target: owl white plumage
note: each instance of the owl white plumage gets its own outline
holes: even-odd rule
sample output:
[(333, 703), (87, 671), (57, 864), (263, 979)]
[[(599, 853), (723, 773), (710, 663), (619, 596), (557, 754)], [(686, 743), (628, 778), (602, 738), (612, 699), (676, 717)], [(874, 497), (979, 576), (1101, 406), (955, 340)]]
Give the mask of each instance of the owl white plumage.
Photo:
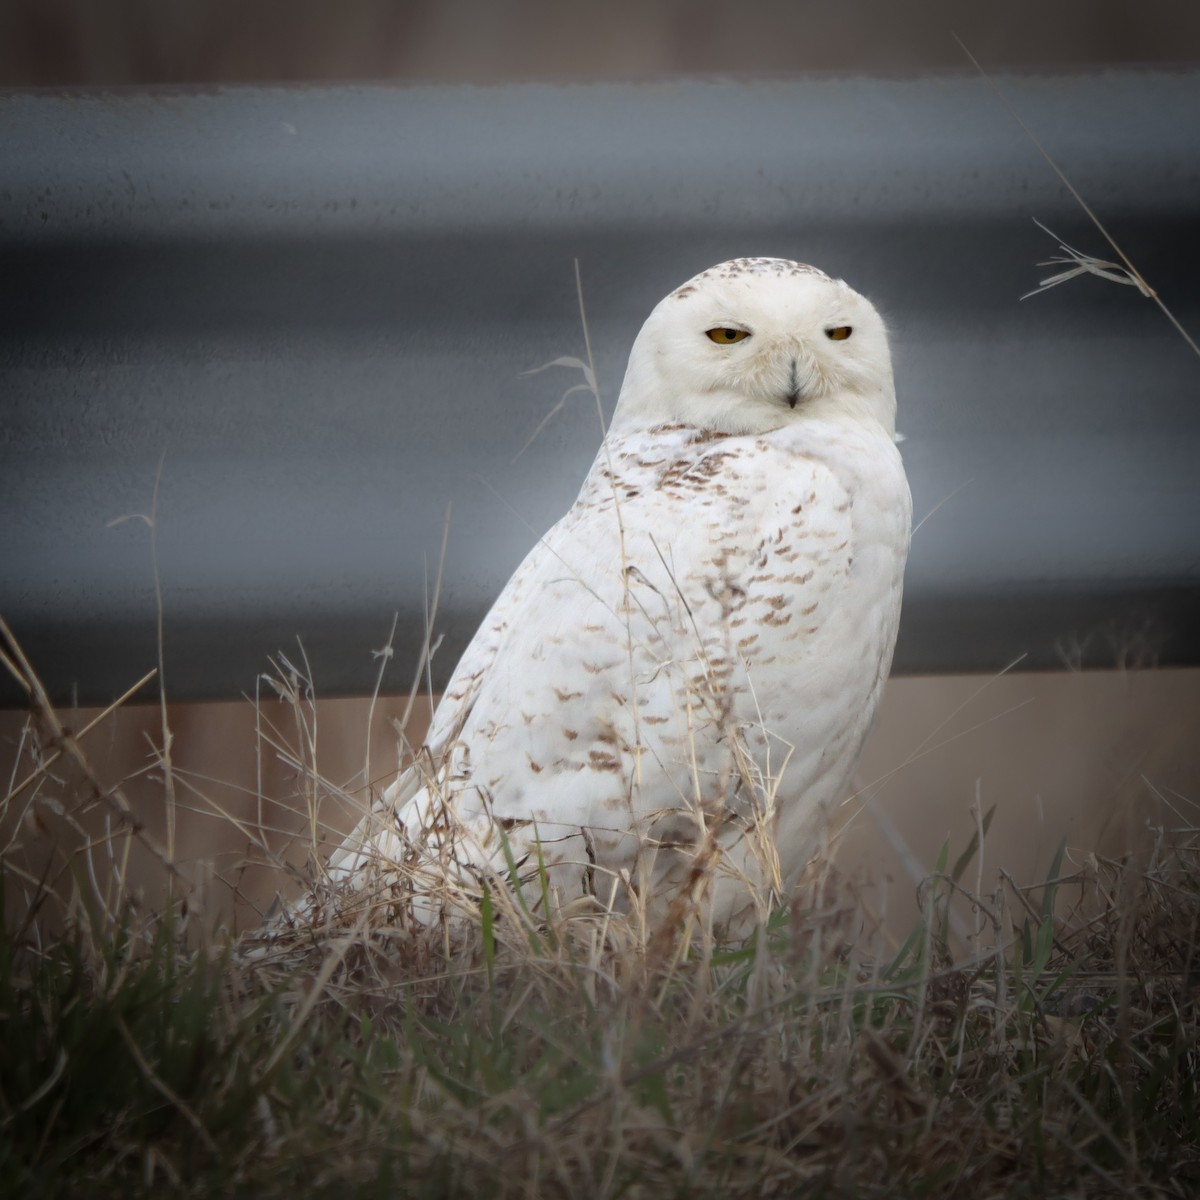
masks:
[[(611, 427), (573, 507), (533, 548), (502, 592), (448, 684), (420, 754), (328, 862), (329, 879), (375, 890), (437, 879), (438, 904), (476, 904), (481, 882), (498, 887), (516, 871), (535, 906), (545, 883), (554, 902), (662, 908), (684, 893), (726, 930), (782, 897), (813, 851), (830, 807), (843, 797), (890, 669), (910, 530), (911, 500), (895, 439), (895, 396), (886, 332), (873, 305), (847, 285), (806, 264), (752, 257), (723, 263), (694, 277), (655, 306), (635, 342)], [(418, 894), (415, 909), (428, 920), (435, 909)]]

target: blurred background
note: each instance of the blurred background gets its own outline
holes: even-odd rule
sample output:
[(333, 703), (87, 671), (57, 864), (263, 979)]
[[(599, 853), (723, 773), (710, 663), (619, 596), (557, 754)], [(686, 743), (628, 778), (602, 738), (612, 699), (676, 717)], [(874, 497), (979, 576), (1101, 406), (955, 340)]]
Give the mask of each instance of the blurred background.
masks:
[[(805, 73), (906, 74), (969, 70), (955, 33), (989, 71), (1200, 63), (1200, 6), (1172, 0), (1020, 0), (985, 6), (927, 0), (922, 3), (687, 2), (427, 0), (423, 2), (263, 0), (0, 0), (0, 88), (205, 88), (246, 83), (315, 84), (365, 80), (490, 85), (519, 81), (644, 81), (719, 73), (751, 78)], [(1193, 829), (1200, 797), (1200, 672), (1124, 668), (1116, 646), (1110, 671), (893, 679), (858, 778), (869, 807), (855, 803), (837, 853), (844, 870), (869, 880), (901, 924), (911, 911), (916, 877), (931, 868), (946, 837), (955, 853), (967, 844), (982, 810), (997, 808), (985, 855), (988, 873), (1003, 865), (1019, 880), (1041, 879), (1063, 837), (1077, 866), (1093, 852), (1118, 855), (1152, 837), (1154, 826)], [(296, 888), (246, 847), (260, 829), (274, 847), (300, 837), (290, 860), (304, 862), (311, 766), (359, 801), (386, 785), (395, 766), (402, 698), (321, 700), (312, 709), (277, 700), (172, 706), (175, 855), (193, 877), (207, 879), (212, 911), (251, 921), (276, 891)], [(134, 705), (104, 721), (84, 743), (102, 783), (122, 783), (131, 802), (164, 837), (169, 826), (161, 779), (162, 720), (157, 708)], [(25, 792), (4, 819), (5, 838), (59, 819), (53, 805), (76, 793), (79, 773), (62, 769), (32, 807)], [(31, 763), (25, 714), (0, 712), (0, 779), (17, 784)], [(320, 804), (327, 842), (354, 821), (353, 805), (326, 792)], [(103, 812), (93, 805), (64, 836), (104, 836)], [(418, 741), (427, 710), (419, 703), (407, 736)], [(66, 719), (83, 729), (96, 711), (80, 710)], [(162, 883), (145, 863), (147, 894)]]
[(994, 5), (965, 5), (954, 0), (750, 0), (734, 4), (708, 0), (611, 0), (603, 5), (554, 0), (72, 0), (8, 0), (0, 6), (0, 87), (136, 86), (371, 80), (490, 83), (523, 80), (562, 81), (651, 79), (718, 72), (752, 76), (810, 71), (905, 72), (963, 68), (956, 33), (988, 68), (1061, 67), (1196, 61), (1200, 36), (1200, 7), (1177, 0), (1016, 0)]

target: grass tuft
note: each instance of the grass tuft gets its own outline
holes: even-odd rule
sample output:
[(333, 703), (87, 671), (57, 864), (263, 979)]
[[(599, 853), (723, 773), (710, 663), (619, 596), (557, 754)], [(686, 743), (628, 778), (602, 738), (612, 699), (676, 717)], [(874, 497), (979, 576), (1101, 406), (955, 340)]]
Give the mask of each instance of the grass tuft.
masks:
[[(240, 938), (209, 929), (180, 869), (163, 861), (165, 903), (156, 907), (124, 886), (121, 866), (147, 847), (145, 831), (86, 769), (76, 795), (63, 792), (53, 753), (83, 754), (62, 723), (41, 719), (22, 772), (37, 778), (11, 790), (0, 816), (3, 923), (0, 945), (0, 1178), (11, 1195), (506, 1196), (1193, 1196), (1200, 1193), (1197, 928), (1200, 923), (1200, 846), (1190, 831), (1121, 860), (1075, 859), (1060, 845), (1046, 878), (1032, 886), (974, 870), (991, 814), (960, 853), (947, 842), (920, 888), (922, 918), (897, 945), (859, 902), (853, 882), (814, 862), (797, 893), (738, 945), (713, 945), (685, 904), (656, 926), (645, 914), (553, 905), (542, 866), (540, 888), (483, 887), (476, 913), (449, 928), (405, 920), (393, 898), (351, 889), (325, 897), (322, 922), (282, 923)], [(84, 834), (87, 809), (109, 814), (104, 839)]]

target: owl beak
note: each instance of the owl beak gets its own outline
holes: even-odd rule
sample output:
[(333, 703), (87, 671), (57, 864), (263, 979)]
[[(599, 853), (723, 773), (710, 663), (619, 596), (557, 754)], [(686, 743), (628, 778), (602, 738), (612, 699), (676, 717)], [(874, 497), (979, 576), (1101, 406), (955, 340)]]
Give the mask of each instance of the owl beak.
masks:
[(786, 397), (790, 408), (794, 410), (799, 400), (799, 393), (798, 368), (796, 359), (792, 358), (790, 365), (789, 390)]

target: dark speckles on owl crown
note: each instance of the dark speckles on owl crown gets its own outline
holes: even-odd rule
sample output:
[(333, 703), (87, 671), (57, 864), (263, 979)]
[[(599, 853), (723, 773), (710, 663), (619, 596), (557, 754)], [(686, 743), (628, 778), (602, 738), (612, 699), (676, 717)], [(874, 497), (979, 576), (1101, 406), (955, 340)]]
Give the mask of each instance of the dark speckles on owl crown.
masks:
[(765, 257), (743, 257), (729, 260), (711, 267), (691, 279), (671, 294), (673, 298), (683, 298), (695, 291), (697, 284), (706, 279), (712, 279), (726, 281), (749, 275), (754, 276), (798, 277), (810, 275), (833, 282), (831, 277), (815, 266), (786, 259)]

